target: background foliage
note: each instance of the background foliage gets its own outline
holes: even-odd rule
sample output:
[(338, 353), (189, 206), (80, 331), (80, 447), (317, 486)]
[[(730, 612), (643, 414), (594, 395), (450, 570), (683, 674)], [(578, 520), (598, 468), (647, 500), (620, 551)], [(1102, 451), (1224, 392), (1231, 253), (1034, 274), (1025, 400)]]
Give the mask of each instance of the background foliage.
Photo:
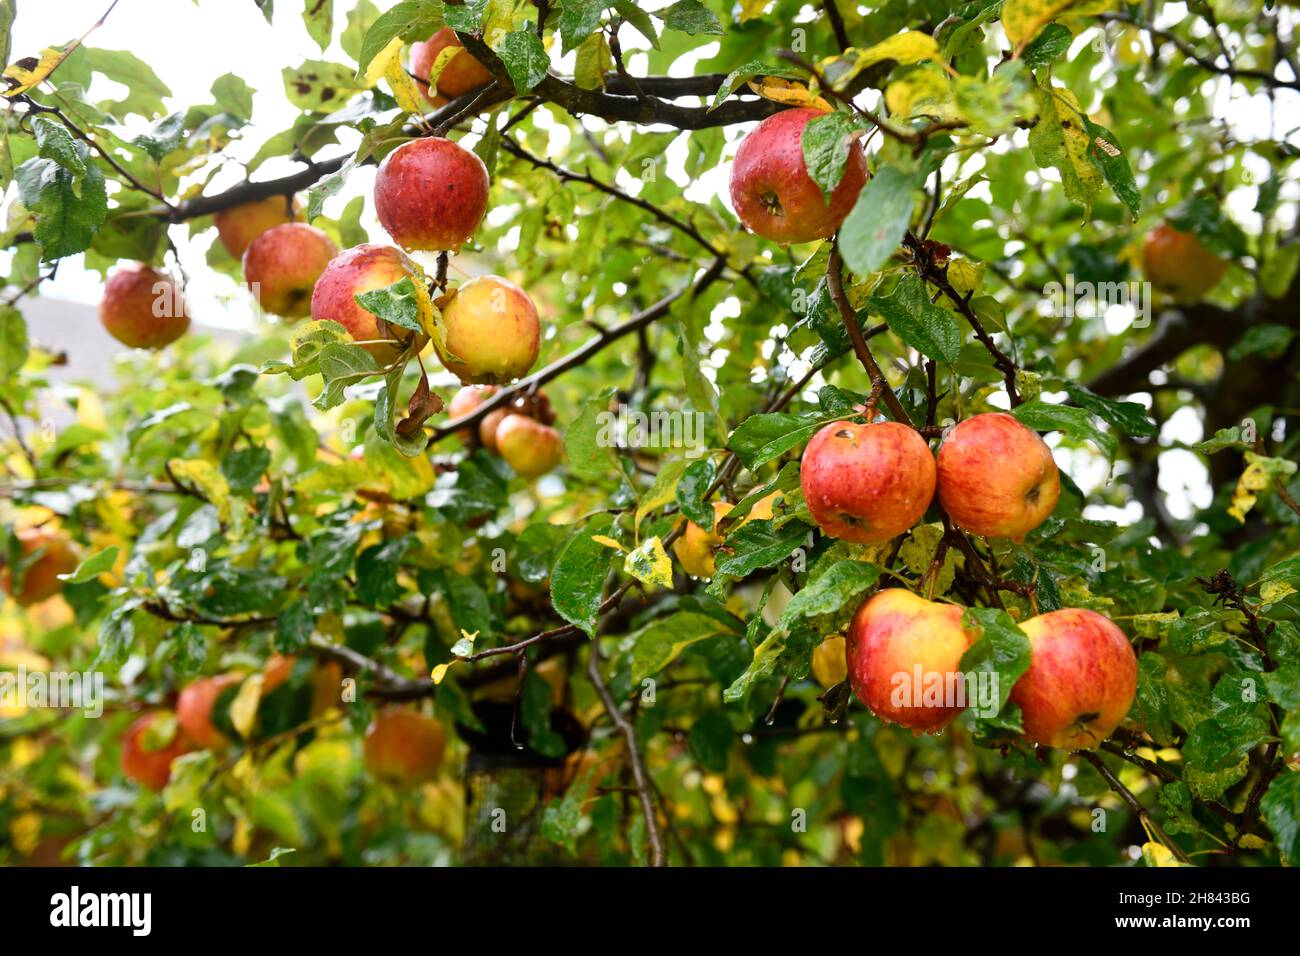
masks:
[[(2, 613), (4, 662), (105, 672), (110, 698), (103, 719), (33, 709), (0, 718), (0, 861), (71, 859), (95, 864), (252, 863), (291, 847), (280, 863), (445, 863), (462, 859), (467, 736), (492, 700), (517, 710), (517, 738), (558, 761), (567, 745), (551, 707), (575, 716), (585, 732), (541, 814), (535, 852), (565, 861), (724, 864), (1110, 864), (1183, 855), (1200, 865), (1275, 865), (1300, 853), (1300, 633), (1296, 445), (1300, 418), (1295, 9), (1246, 0), (1179, 3), (715, 0), (640, 5), (620, 0), (311, 3), (300, 24), (261, 1), (270, 30), (308, 30), (322, 59), (285, 65), (285, 95), (301, 114), (248, 162), (245, 185), (206, 189), (252, 118), (252, 92), (235, 70), (212, 83), (210, 102), (178, 104), (139, 51), (97, 50), (94, 35), (41, 52), (4, 49), (7, 112), (0, 158), (8, 289), (0, 321), (3, 523), (54, 521), (78, 540), (87, 561), (59, 599)], [(818, 177), (833, 184), (845, 137), (863, 132), (874, 178), (841, 234), (846, 302), (906, 414), (932, 425), (1003, 407), (1050, 435), (1067, 480), (1056, 514), (1023, 544), (977, 542), (979, 562), (953, 549), (940, 578), (948, 599), (979, 608), (987, 664), (1014, 676), (1015, 619), (1063, 605), (1096, 608), (1120, 623), (1141, 655), (1135, 711), (1095, 760), (1015, 744), (1015, 708), (917, 739), (810, 678), (811, 652), (882, 582), (916, 585), (940, 546), (938, 515), (886, 548), (854, 547), (817, 535), (798, 494), (798, 453), (819, 424), (854, 415), (871, 382), (852, 352), (829, 271), (830, 243), (782, 249), (744, 233), (720, 195), (736, 144), (755, 119), (819, 96), (836, 111), (804, 145)], [(22, 305), (68, 256), (104, 272), (124, 259), (174, 264), (174, 247), (209, 238), (213, 211), (304, 189), (308, 215), (346, 246), (386, 238), (362, 224), (368, 195), (349, 195), (347, 180), (407, 138), (437, 131), (473, 147), (492, 171), (492, 203), (468, 267), (513, 277), (536, 299), (548, 329), (537, 371), (566, 434), (568, 465), (534, 484), (461, 442), (442, 414), (399, 449), (386, 409), (403, 408), (421, 372), (340, 380), (260, 374), (295, 361), (291, 330), (268, 320), (232, 348), (194, 333), (161, 353), (123, 355), (113, 381), (50, 389), (51, 355)], [(142, 709), (165, 708), (196, 675), (259, 667), (274, 652), (297, 655), (295, 675), (230, 752), (185, 756), (161, 796), (139, 791), (118, 770), (121, 732)], [(1137, 279), (1141, 236), (1169, 219), (1233, 263), (1205, 302), (1156, 301), (1149, 326), (1127, 314), (1065, 316), (1047, 300), (1049, 283)], [(440, 780), (407, 791), (377, 784), (361, 765), (361, 735), (375, 707), (395, 701), (436, 714), (454, 741)], [(749, 505), (773, 488), (786, 493), (774, 519), (731, 526), (713, 583), (665, 573), (660, 557), (682, 515), (705, 519), (713, 496)], [(402, 68), (404, 46), (446, 24), (499, 79), (431, 112)], [(708, 453), (601, 446), (595, 416), (614, 400), (634, 410), (704, 413)], [(310, 691), (324, 661), (357, 680), (357, 701), (312, 709)], [(66, 404), (70, 425), (47, 429), (37, 399)], [(237, 276), (239, 267), (213, 242), (208, 267)], [(97, 76), (126, 88), (120, 99), (91, 98)], [(289, 175), (258, 175), (263, 162), (288, 157)], [(0, 38), (15, 17), (13, 0), (0, 0)]]

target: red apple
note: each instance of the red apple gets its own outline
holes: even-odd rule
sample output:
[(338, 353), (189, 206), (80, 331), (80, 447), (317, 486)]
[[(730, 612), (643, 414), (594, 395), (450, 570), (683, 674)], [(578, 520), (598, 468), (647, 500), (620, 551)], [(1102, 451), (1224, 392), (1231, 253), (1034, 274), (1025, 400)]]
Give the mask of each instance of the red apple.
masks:
[(526, 292), (512, 282), (496, 276), (480, 276), (461, 285), (441, 307), (446, 329), (445, 348), (438, 352), (444, 366), (464, 383), (504, 383), (527, 374), (535, 362), (540, 349), (541, 329), (536, 307)]
[(1126, 635), (1110, 619), (1092, 610), (1072, 608), (1045, 613), (1020, 624), (1032, 646), (1030, 666), (1013, 687), (1009, 699), (1020, 706), (1026, 740), (1039, 745), (1071, 750), (1092, 749), (1111, 734), (1130, 710), (1136, 691), (1138, 675), (1136, 655)]
[(293, 321), (310, 315), (313, 289), (318, 279), (340, 250), (323, 231), (303, 223), (285, 223), (263, 232), (250, 244), (244, 255), (243, 266), (246, 283), (265, 311)]
[(191, 683), (180, 692), (177, 703), (177, 720), (182, 730), (189, 739), (201, 749), (214, 749), (226, 745), (226, 738), (217, 730), (212, 721), (212, 711), (222, 692), (241, 683), (244, 678), (238, 674), (230, 673), (199, 679)]
[(960, 660), (973, 641), (973, 636), (962, 627), (963, 607), (928, 601), (902, 588), (881, 590), (862, 604), (851, 624), (847, 645), (848, 673), (854, 693), (878, 718), (923, 733), (935, 733), (947, 726), (968, 704), (967, 689), (960, 671)]
[[(447, 408), (448, 420), (454, 420), (470, 414), (497, 393), (498, 387), (491, 385), (465, 385), (454, 394)], [(474, 437), (479, 435), (482, 427), (482, 419), (479, 426), (464, 429), (459, 432), (462, 442), (469, 444)], [(496, 409), (495, 411), (506, 411), (506, 409)], [(485, 419), (494, 413), (490, 413)]]
[[(311, 316), (313, 320), (332, 320), (344, 326), (355, 341), (372, 343), (364, 345), (382, 365), (390, 362), (400, 353), (401, 347), (381, 340), (407, 341), (415, 333), (400, 327), (390, 327), (387, 322), (361, 306), (356, 300), (357, 295), (393, 285), (409, 277), (415, 288), (420, 312), (425, 323), (431, 321), (433, 308), (425, 282), (417, 267), (407, 255), (395, 247), (365, 244), (346, 250), (331, 260), (316, 282), (311, 300)], [(427, 337), (419, 335), (421, 345)]]
[(140, 717), (127, 730), (123, 738), (121, 765), (124, 775), (153, 791), (161, 791), (169, 781), (172, 761), (188, 751), (188, 744), (178, 729), (173, 729), (172, 738), (156, 749), (150, 749), (146, 735), (154, 721), (164, 716), (163, 712), (153, 712)]
[(114, 272), (107, 281), (99, 312), (102, 324), (113, 337), (124, 344), (135, 348), (160, 349), (177, 339), (189, 329), (190, 320), (181, 289), (167, 276), (142, 263), (131, 263)]
[(1006, 536), (1018, 541), (1041, 524), (1053, 511), (1060, 494), (1059, 472), (1047, 445), (1037, 433), (1007, 413), (986, 413), (962, 421), (948, 432), (937, 455), (938, 492), (941, 505), (958, 526), (979, 536)]
[(934, 495), (936, 472), (935, 460), (926, 443), (912, 427), (891, 421), (864, 425), (836, 421), (821, 429), (810, 441), (801, 460), (801, 485), (810, 513), (827, 535), (858, 543), (882, 543), (910, 528), (923, 516)]
[(507, 406), (494, 409), (486, 414), (480, 422), (479, 429), (479, 438), (482, 445), (489, 451), (495, 454), (499, 454), (499, 449), (497, 445), (496, 434), (498, 429), (505, 418), (513, 413), (512, 409)]
[(1181, 298), (1196, 299), (1208, 292), (1224, 277), (1228, 262), (1206, 248), (1194, 234), (1181, 231), (1166, 223), (1156, 227), (1147, 234), (1143, 251), (1143, 266), (1145, 275), (1157, 288)]
[(512, 413), (504, 417), (496, 431), (495, 438), (496, 449), (504, 460), (521, 476), (527, 478), (537, 477), (557, 467), (564, 460), (564, 446), (562, 438), (557, 430), (524, 415)]
[(815, 108), (786, 109), (769, 117), (747, 134), (739, 147), (731, 170), (730, 193), (732, 204), (743, 226), (760, 236), (782, 244), (807, 242), (827, 237), (835, 232), (853, 207), (867, 178), (866, 162), (856, 141), (848, 145), (849, 158), (840, 182), (827, 200), (820, 188), (809, 176), (804, 162), (802, 139), (804, 129), (811, 120), (827, 114)]
[[(73, 573), (79, 563), (77, 552), (65, 535), (55, 529), (31, 527), (19, 530), (14, 534), (18, 539), (24, 561), (40, 551), (33, 563), (29, 564), (21, 577), (21, 588), (15, 593), (13, 589), (13, 570), (7, 567), (0, 571), (0, 585), (20, 606), (27, 607), (45, 600), (61, 592), (65, 584), (57, 575)], [(0, 561), (6, 557), (0, 553)]]
[(377, 714), (367, 731), (364, 742), (364, 759), (367, 769), (377, 777), (394, 784), (411, 784), (430, 780), (435, 776), (441, 764), (444, 751), (444, 736), (441, 724), (410, 709), (392, 708)]
[(289, 679), (292, 674), (296, 659), (292, 656), (283, 655), (277, 653), (268, 658), (263, 670), (263, 681), (261, 694), (264, 698)]
[(452, 29), (443, 27), (428, 41), (416, 42), (411, 45), (410, 61), (411, 71), (416, 77), (422, 91), (434, 106), (439, 105), (430, 94), (427, 80), (442, 50), (451, 47), (462, 49), (444, 67), (437, 80), (436, 93), (447, 99), (454, 99), (493, 80), (493, 74), (476, 59), (463, 49), (463, 45)]
[(486, 213), (490, 183), (486, 166), (475, 154), (447, 139), (431, 137), (410, 141), (397, 148), (384, 159), (377, 174), (374, 191), (376, 213), (382, 225), (397, 244), (410, 251), (456, 251), (473, 236)]
[(213, 221), (218, 233), (218, 239), (233, 258), (240, 260), (250, 244), (265, 231), (278, 225), (295, 221), (300, 207), (296, 201), (287, 196), (274, 196), (261, 200), (244, 204), (216, 212), (213, 216)]

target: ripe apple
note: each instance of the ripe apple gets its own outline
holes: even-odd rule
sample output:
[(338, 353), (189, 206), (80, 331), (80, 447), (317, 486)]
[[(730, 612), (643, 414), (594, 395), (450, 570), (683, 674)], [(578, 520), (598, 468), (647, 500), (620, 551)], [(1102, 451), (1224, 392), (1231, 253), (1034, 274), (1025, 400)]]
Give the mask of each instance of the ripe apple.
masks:
[(804, 162), (802, 139), (804, 129), (811, 120), (826, 114), (816, 108), (786, 109), (769, 117), (747, 134), (739, 147), (731, 170), (730, 193), (732, 204), (743, 225), (760, 236), (782, 244), (807, 242), (828, 237), (835, 232), (853, 207), (867, 178), (866, 162), (856, 141), (848, 144), (849, 158), (841, 180), (827, 201), (820, 188), (810, 177)]
[(846, 638), (836, 635), (825, 639), (814, 649), (812, 657), (812, 672), (815, 679), (824, 689), (828, 689), (842, 682), (847, 676)]
[(734, 506), (729, 502), (717, 501), (712, 504), (714, 515), (714, 526), (707, 531), (693, 521), (687, 521), (684, 532), (673, 544), (674, 553), (684, 571), (693, 576), (701, 578), (712, 578), (716, 569), (716, 550), (723, 540), (723, 536), (716, 531), (718, 523)]
[(1060, 491), (1059, 473), (1049, 448), (1038, 434), (1007, 413), (978, 414), (957, 424), (945, 437), (937, 455), (938, 492), (941, 505), (958, 526), (975, 534), (992, 537), (1005, 536), (1018, 541), (1045, 521), (1057, 503)]
[(441, 765), (444, 749), (444, 733), (439, 723), (412, 710), (399, 708), (390, 708), (377, 715), (366, 732), (364, 743), (364, 759), (367, 769), (377, 777), (395, 784), (412, 784), (432, 779)]
[(405, 143), (387, 156), (381, 164), (375, 181), (374, 194), (376, 213), (382, 225), (397, 244), (410, 251), (458, 251), (461, 245), (472, 237), (486, 213), (490, 183), (486, 167), (478, 156), (449, 140), (442, 138), (422, 138)]
[(124, 344), (136, 348), (159, 349), (174, 341), (187, 331), (190, 321), (182, 290), (168, 277), (144, 263), (131, 263), (114, 272), (107, 281), (99, 311), (102, 324), (113, 337)]
[[(409, 277), (414, 285), (421, 321), (426, 325), (432, 320), (433, 308), (424, 279), (411, 259), (399, 249), (389, 246), (363, 244), (340, 253), (330, 261), (315, 283), (309, 310), (313, 320), (332, 320), (344, 326), (355, 341), (369, 343), (364, 346), (382, 366), (390, 363), (400, 352), (402, 347), (382, 340), (406, 341), (416, 334), (405, 328), (391, 326), (383, 319), (361, 306), (356, 299), (357, 295), (391, 286)], [(417, 348), (428, 338), (420, 333)]]
[(496, 430), (494, 441), (497, 451), (516, 473), (525, 478), (535, 478), (557, 467), (564, 460), (564, 445), (560, 433), (552, 427), (541, 423), (525, 415), (512, 413), (505, 416)]
[(293, 321), (310, 314), (313, 289), (319, 277), (339, 252), (338, 248), (323, 231), (304, 223), (292, 222), (273, 227), (255, 238), (244, 254), (243, 267), (246, 283), (265, 311)]
[(1143, 270), (1148, 280), (1161, 290), (1185, 299), (1196, 299), (1208, 292), (1222, 279), (1227, 269), (1228, 262), (1205, 247), (1194, 234), (1181, 231), (1166, 223), (1151, 230), (1146, 237), (1143, 252)]
[(954, 719), (966, 705), (957, 706), (956, 690), (960, 685), (965, 702), (965, 689), (959, 667), (962, 656), (973, 642), (973, 636), (962, 627), (963, 607), (928, 601), (903, 588), (884, 589), (866, 600), (856, 614), (850, 628), (847, 646), (847, 668), (855, 695), (880, 719), (912, 729), (916, 733), (936, 733)]
[(454, 99), (493, 80), (493, 74), (471, 55), (463, 49), (463, 45), (452, 29), (443, 27), (428, 41), (412, 43), (410, 58), (411, 72), (415, 75), (423, 93), (433, 103), (427, 80), (442, 50), (449, 47), (461, 48), (461, 52), (457, 53), (445, 65), (436, 82), (436, 92), (447, 99)]
[[(447, 407), (448, 420), (455, 420), (472, 413), (500, 390), (494, 385), (464, 385), (454, 394)], [(481, 435), (483, 421), (499, 412), (506, 413), (507, 409), (501, 408), (489, 413), (480, 422), (477, 428), (472, 427), (461, 430), (460, 436), (463, 443), (470, 444), (475, 437)], [(505, 416), (502, 414), (496, 418), (496, 425)], [(491, 435), (494, 439), (495, 424)], [(481, 442), (486, 445), (486, 441)]]
[(260, 694), (265, 697), (288, 680), (292, 673), (296, 660), (293, 656), (282, 655), (277, 653), (268, 658), (263, 670), (263, 682)]
[(169, 780), (172, 761), (189, 750), (188, 744), (178, 728), (174, 728), (171, 739), (155, 750), (147, 746), (146, 734), (155, 721), (167, 715), (157, 711), (140, 716), (127, 730), (123, 738), (121, 765), (124, 775), (153, 791), (161, 791)]
[(540, 348), (541, 328), (536, 307), (526, 292), (514, 283), (496, 276), (479, 276), (461, 285), (441, 307), (446, 329), (445, 349), (438, 352), (444, 366), (464, 383), (490, 384), (507, 382), (527, 374), (537, 359)]
[(227, 739), (216, 728), (212, 721), (212, 711), (218, 699), (226, 689), (240, 685), (244, 675), (228, 673), (193, 681), (180, 692), (177, 703), (177, 720), (188, 739), (202, 749), (215, 749), (225, 746)]
[(1092, 610), (1072, 608), (1048, 612), (1020, 624), (1031, 645), (1030, 666), (1013, 687), (1009, 699), (1020, 706), (1026, 740), (1039, 745), (1071, 750), (1093, 749), (1114, 731), (1131, 707), (1137, 688), (1137, 658), (1127, 637), (1110, 619)]
[(213, 217), (219, 240), (233, 258), (241, 259), (250, 244), (262, 233), (278, 225), (295, 221), (301, 205), (287, 196), (273, 196), (216, 212)]
[(61, 592), (64, 585), (57, 575), (73, 573), (79, 563), (78, 554), (66, 536), (57, 530), (40, 527), (31, 527), (16, 531), (15, 536), (19, 540), (23, 561), (40, 552), (21, 577), (21, 587), (16, 594), (13, 589), (13, 569), (6, 567), (0, 573), (0, 584), (19, 606), (27, 607), (45, 600)]
[(498, 429), (505, 418), (514, 413), (510, 407), (502, 407), (493, 410), (486, 414), (480, 422), (479, 429), (479, 439), (483, 446), (489, 451), (495, 454), (500, 454), (496, 436)]
[(801, 460), (801, 485), (810, 513), (827, 535), (858, 543), (881, 543), (912, 527), (923, 516), (934, 495), (936, 472), (935, 460), (923, 438), (913, 428), (893, 421), (863, 425), (836, 421), (821, 429), (810, 441)]

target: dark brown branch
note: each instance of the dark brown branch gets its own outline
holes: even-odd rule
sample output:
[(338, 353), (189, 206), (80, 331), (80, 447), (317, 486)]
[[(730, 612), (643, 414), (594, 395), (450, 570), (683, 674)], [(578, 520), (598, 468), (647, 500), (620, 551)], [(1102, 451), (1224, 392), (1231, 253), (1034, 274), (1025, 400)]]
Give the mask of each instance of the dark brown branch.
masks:
[(1084, 750), (1077, 754), (1089, 762), (1103, 778), (1113, 791), (1118, 794), (1156, 838), (1167, 847), (1179, 862), (1191, 865), (1191, 860), (1178, 844), (1170, 838), (1131, 791), (1115, 776), (1096, 753)]

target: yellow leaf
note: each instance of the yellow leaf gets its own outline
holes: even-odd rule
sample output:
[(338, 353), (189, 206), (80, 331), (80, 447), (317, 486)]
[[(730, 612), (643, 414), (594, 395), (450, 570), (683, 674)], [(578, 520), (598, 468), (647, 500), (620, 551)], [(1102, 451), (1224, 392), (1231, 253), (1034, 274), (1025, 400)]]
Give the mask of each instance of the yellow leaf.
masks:
[(671, 590), (673, 584), (671, 563), (658, 535), (650, 538), (634, 551), (628, 553), (624, 563), (624, 571), (645, 584), (661, 586)]
[(391, 60), (384, 74), (386, 80), (400, 108), (411, 113), (422, 113), (426, 101), (414, 79), (405, 71), (400, 56)]
[(219, 517), (223, 522), (230, 520), (230, 495), (228, 481), (214, 463), (201, 459), (172, 459), (169, 463), (170, 472), (181, 483), (192, 487), (204, 496), (218, 511)]
[(5, 78), (16, 80), (18, 84), (4, 92), (5, 97), (12, 98), (29, 91), (41, 83), (78, 45), (79, 40), (62, 49), (50, 47), (42, 50), (39, 59), (25, 58), (10, 65), (2, 72)]
[(1154, 867), (1179, 867), (1184, 865), (1177, 860), (1169, 848), (1160, 843), (1152, 841), (1144, 844), (1142, 848), (1142, 856), (1147, 866)]
[(598, 31), (587, 38), (577, 49), (574, 73), (574, 83), (582, 89), (595, 89), (604, 87), (604, 76), (613, 66), (612, 54), (604, 33)]
[(1259, 836), (1254, 834), (1244, 834), (1240, 840), (1238, 845), (1244, 849), (1253, 850), (1263, 849), (1268, 846), (1268, 842)]
[(605, 535), (592, 535), (592, 540), (606, 547), (625, 553), (627, 549), (617, 541)]
[(427, 77), (421, 77), (436, 91), (436, 86), (441, 74), (454, 57), (458, 55), (462, 49), (459, 45), (451, 45), (440, 50), (433, 64)]
[(39, 844), (43, 823), (43, 819), (40, 813), (33, 811), (29, 811), (14, 816), (9, 825), (9, 832), (14, 847), (23, 855), (29, 855)]
[(251, 675), (244, 680), (229, 708), (230, 723), (245, 740), (251, 735), (255, 723), (263, 685), (263, 676), (260, 672)]
[(1284, 581), (1271, 581), (1261, 585), (1260, 596), (1262, 602), (1270, 604), (1275, 603), (1292, 594), (1296, 594), (1296, 589)]
[(1114, 5), (1114, 0), (1006, 0), (1003, 6), (1001, 18), (1004, 31), (1015, 48), (1018, 55), (1025, 45), (1036, 37), (1039, 31), (1050, 22), (1064, 15), (1075, 17), (1099, 13)]
[(758, 17), (765, 13), (767, 8), (770, 4), (772, 0), (740, 0), (740, 11), (739, 22), (743, 23), (747, 21)]
[(935, 65), (928, 64), (911, 71), (888, 85), (885, 96), (886, 103), (890, 115), (902, 119), (918, 116), (929, 116), (941, 120), (956, 119), (958, 115), (951, 87), (951, 81), (941, 68)]
[(1104, 181), (1101, 172), (1088, 156), (1091, 139), (1084, 130), (1083, 117), (1077, 98), (1067, 89), (1040, 85), (1035, 92), (1040, 118), (1029, 134), (1029, 142), (1034, 159), (1040, 167), (1053, 166), (1059, 171), (1067, 198), (1089, 210)]
[(403, 42), (400, 37), (395, 36), (372, 60), (368, 65), (363, 79), (367, 87), (374, 87), (387, 73), (392, 63), (397, 61), (400, 65)]
[(1234, 491), (1228, 513), (1244, 524), (1244, 517), (1253, 507), (1258, 499), (1257, 493), (1268, 489), (1275, 478), (1288, 477), (1296, 472), (1296, 464), (1283, 459), (1261, 456), (1248, 450), (1245, 454), (1247, 466), (1240, 477)]
[(843, 90), (853, 78), (863, 70), (878, 63), (891, 60), (903, 65), (929, 60), (942, 64), (942, 56), (937, 42), (929, 34), (909, 30), (888, 38), (864, 50), (852, 48), (834, 56), (823, 59), (819, 65), (819, 71), (836, 90)]
[(804, 84), (778, 77), (764, 77), (760, 80), (748, 80), (748, 85), (756, 94), (773, 101), (788, 105), (803, 107), (813, 107), (829, 113), (833, 108), (826, 100), (810, 91)]
[(431, 679), (434, 685), (440, 685), (445, 677), (452, 664), (457, 663), (457, 659), (437, 665), (431, 670)]

